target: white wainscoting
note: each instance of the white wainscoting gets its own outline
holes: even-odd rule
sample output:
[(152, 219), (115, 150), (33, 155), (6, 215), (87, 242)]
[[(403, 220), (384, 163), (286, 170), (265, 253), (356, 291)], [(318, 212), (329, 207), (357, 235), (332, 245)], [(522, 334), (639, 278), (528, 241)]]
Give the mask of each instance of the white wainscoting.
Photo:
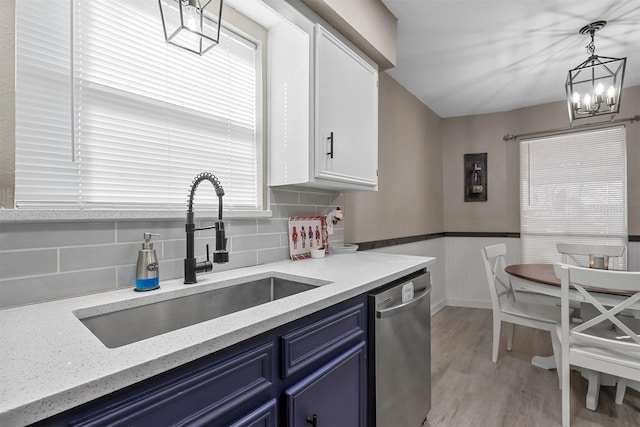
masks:
[(445, 268), (446, 288), (446, 304), (453, 306), (484, 308), (491, 308), (491, 303), (485, 270), (482, 262), (481, 251), (485, 246), (502, 243), (507, 246), (507, 255), (505, 259), (507, 265), (521, 262), (520, 238), (503, 238), (493, 237), (489, 238), (479, 237), (445, 237), (445, 254), (446, 264)]
[[(491, 244), (505, 243), (507, 247), (506, 265), (521, 263), (520, 238), (444, 237), (377, 249), (373, 251), (388, 253), (435, 257), (437, 262), (429, 268), (432, 275), (431, 279), (433, 288), (431, 302), (433, 315), (447, 305), (478, 308), (491, 308), (489, 292), (481, 256), (481, 249)], [(629, 242), (628, 251), (628, 262), (629, 270), (640, 271), (640, 242)]]
[(629, 242), (628, 247), (628, 269), (631, 271), (640, 271), (640, 242)]
[(446, 259), (444, 249), (444, 238), (437, 238), (428, 240), (376, 249), (372, 249), (372, 251), (395, 254), (425, 256), (436, 258), (436, 263), (427, 268), (431, 273), (432, 292), (431, 297), (431, 312), (432, 316), (446, 306), (446, 290), (445, 269)]

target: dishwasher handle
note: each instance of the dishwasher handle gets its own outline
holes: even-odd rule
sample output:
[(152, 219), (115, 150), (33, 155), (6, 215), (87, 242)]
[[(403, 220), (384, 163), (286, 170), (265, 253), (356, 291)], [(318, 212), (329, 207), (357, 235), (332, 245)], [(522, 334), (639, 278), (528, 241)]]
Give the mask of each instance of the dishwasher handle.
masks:
[(392, 316), (398, 313), (409, 309), (420, 302), (424, 298), (431, 293), (431, 287), (427, 287), (424, 291), (420, 293), (411, 300), (405, 303), (401, 304), (388, 308), (380, 310), (376, 310), (376, 318), (383, 318)]

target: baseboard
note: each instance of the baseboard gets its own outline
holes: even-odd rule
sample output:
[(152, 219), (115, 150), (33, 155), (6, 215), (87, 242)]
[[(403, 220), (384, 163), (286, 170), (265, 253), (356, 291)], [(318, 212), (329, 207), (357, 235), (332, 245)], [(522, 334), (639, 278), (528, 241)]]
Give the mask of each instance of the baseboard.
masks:
[(431, 316), (433, 316), (443, 309), (447, 306), (446, 301), (443, 300), (431, 306)]
[(446, 306), (450, 306), (470, 308), (492, 309), (491, 301), (470, 300), (460, 299), (446, 299)]

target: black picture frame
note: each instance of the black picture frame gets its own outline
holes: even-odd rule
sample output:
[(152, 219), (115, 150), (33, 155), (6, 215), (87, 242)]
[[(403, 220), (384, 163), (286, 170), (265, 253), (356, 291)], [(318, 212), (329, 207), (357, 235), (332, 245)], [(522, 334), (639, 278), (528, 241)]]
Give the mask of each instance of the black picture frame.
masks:
[(486, 202), (488, 199), (487, 187), (488, 179), (487, 170), (487, 153), (472, 153), (464, 155), (464, 202)]

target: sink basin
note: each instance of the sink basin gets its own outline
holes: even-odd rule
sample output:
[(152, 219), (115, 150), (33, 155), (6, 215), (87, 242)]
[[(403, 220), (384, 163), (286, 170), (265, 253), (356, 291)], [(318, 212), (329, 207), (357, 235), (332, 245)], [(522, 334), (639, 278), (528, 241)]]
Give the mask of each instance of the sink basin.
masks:
[(316, 288), (320, 283), (312, 284), (275, 276), (271, 276), (185, 296), (177, 297), (144, 305), (88, 317), (78, 316), (81, 322), (108, 348), (115, 348), (229, 314), (233, 313)]

